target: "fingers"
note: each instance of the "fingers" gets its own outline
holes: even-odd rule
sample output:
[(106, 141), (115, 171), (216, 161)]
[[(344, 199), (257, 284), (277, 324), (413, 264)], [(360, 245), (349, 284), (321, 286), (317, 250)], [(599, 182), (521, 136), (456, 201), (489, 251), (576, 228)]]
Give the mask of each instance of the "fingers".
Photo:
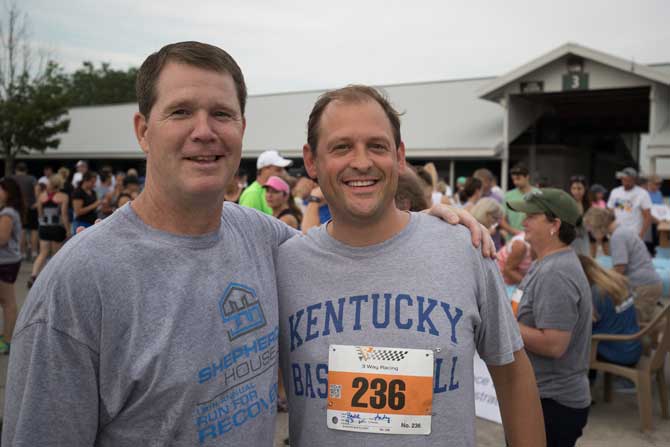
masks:
[(497, 253), (496, 249), (495, 244), (490, 234), (484, 226), (480, 224), (481, 230), (483, 235), (482, 244), (482, 255), (489, 258), (493, 259), (497, 259)]

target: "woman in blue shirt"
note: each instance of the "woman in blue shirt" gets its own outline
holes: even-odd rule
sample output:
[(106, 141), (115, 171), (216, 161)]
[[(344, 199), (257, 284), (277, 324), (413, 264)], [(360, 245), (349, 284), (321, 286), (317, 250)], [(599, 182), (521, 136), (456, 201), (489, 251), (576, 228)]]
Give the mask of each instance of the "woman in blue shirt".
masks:
[[(593, 316), (592, 332), (595, 334), (604, 333), (608, 334), (625, 335), (633, 334), (639, 331), (634, 304), (634, 298), (629, 291), (628, 282), (624, 276), (612, 270), (607, 270), (603, 268), (592, 258), (580, 255), (579, 258), (592, 290)], [(617, 342), (613, 341), (605, 342), (601, 341), (598, 345), (597, 352), (598, 357), (612, 363), (628, 366), (635, 365), (639, 360), (641, 353), (641, 345), (639, 341)]]

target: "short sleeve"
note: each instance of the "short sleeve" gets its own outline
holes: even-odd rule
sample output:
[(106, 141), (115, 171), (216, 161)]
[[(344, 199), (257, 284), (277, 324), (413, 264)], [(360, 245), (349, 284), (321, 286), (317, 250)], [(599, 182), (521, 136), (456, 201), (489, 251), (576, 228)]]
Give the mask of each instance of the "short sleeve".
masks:
[(612, 209), (614, 208), (614, 206), (616, 198), (616, 195), (613, 191), (612, 195), (611, 193), (607, 202), (607, 208)]
[(497, 366), (508, 364), (514, 362), (514, 353), (522, 348), (523, 344), (518, 325), (512, 313), (511, 303), (507, 297), (501, 274), (494, 260), (482, 259), (482, 275), (479, 292), (478, 301), (481, 323), (476, 330), (475, 337), (477, 350), (480, 356), (488, 365)]
[(548, 274), (543, 275), (542, 280), (537, 282), (534, 289), (533, 312), (537, 329), (553, 329), (565, 331), (572, 331), (579, 317), (578, 303), (580, 298), (576, 285), (568, 278), (564, 274), (556, 272), (548, 272)]
[(640, 206), (643, 210), (651, 209), (652, 205), (651, 199), (648, 192), (644, 190), (643, 190), (641, 195), (641, 199)]
[(21, 446), (53, 445), (94, 446), (98, 427), (98, 417), (100, 409), (98, 382), (98, 355), (87, 347), (69, 336), (50, 328), (46, 322), (39, 321), (16, 333), (13, 339), (7, 377), (2, 438), (2, 445)]
[(626, 241), (624, 235), (621, 231), (616, 231), (611, 235), (610, 242), (610, 248), (612, 260), (612, 265), (627, 265), (629, 262), (628, 250), (626, 248)]

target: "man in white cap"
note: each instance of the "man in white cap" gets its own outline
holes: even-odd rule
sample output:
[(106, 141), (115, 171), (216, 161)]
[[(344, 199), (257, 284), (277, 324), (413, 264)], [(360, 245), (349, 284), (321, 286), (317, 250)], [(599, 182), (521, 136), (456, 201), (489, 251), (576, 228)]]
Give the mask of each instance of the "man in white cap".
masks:
[(257, 175), (256, 179), (241, 195), (239, 201), (240, 205), (256, 209), (272, 216), (272, 210), (266, 202), (264, 188), (265, 182), (272, 176), (282, 176), (285, 172), (285, 168), (291, 165), (292, 161), (284, 158), (275, 150), (269, 150), (262, 153), (257, 160)]
[(82, 179), (84, 173), (88, 171), (88, 164), (87, 162), (83, 160), (79, 160), (76, 164), (76, 171), (73, 176), (72, 183), (72, 185), (76, 188), (77, 188)]
[(648, 192), (636, 184), (638, 173), (633, 167), (628, 167), (616, 173), (616, 177), (621, 180), (621, 186), (613, 189), (608, 200), (607, 207), (614, 210), (617, 223), (621, 226), (629, 229), (643, 239), (646, 232), (652, 223), (651, 210), (651, 202)]

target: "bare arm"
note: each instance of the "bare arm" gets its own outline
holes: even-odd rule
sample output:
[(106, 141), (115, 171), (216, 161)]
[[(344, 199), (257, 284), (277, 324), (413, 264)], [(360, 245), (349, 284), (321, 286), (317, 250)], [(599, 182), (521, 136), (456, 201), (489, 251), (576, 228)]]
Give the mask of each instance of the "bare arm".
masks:
[[(307, 233), (310, 228), (320, 225), (319, 209), (321, 205), (325, 204), (325, 201), (320, 203), (313, 202), (309, 202), (305, 210), (301, 227), (303, 233)], [(318, 186), (311, 190), (310, 196), (316, 197), (324, 199), (321, 189)]]
[(461, 208), (452, 207), (442, 204), (438, 204), (431, 207), (427, 212), (432, 215), (441, 219), (452, 225), (459, 224), (464, 225), (470, 231), (472, 243), (475, 247), (479, 247), (481, 242), (482, 255), (486, 257), (495, 258), (496, 254), (495, 246), (491, 237), (487, 229), (480, 224), (469, 212)]
[(63, 200), (60, 204), (61, 217), (61, 221), (66, 229), (66, 233), (67, 237), (71, 236), (71, 231), (70, 226), (68, 209), (69, 197), (65, 194), (63, 194)]
[(503, 275), (508, 282), (514, 284), (520, 283), (524, 276), (519, 269), (519, 266), (524, 259), (525, 258), (527, 249), (525, 243), (519, 240), (515, 240), (511, 246), (511, 250), (508, 257), (503, 271)]
[(40, 219), (43, 215), (43, 208), (42, 201), (43, 197), (40, 193), (37, 197), (36, 204), (36, 208), (38, 212), (38, 217), (40, 217)]
[(6, 215), (2, 215), (4, 216), (0, 216), (0, 245), (5, 245), (10, 241), (11, 235), (13, 225), (12, 218)]
[(74, 213), (75, 217), (80, 217), (96, 209), (99, 204), (99, 200), (97, 200), (91, 204), (85, 207), (83, 205), (84, 199), (73, 199), (73, 205)]
[(521, 335), (525, 346), (528, 351), (547, 357), (554, 358), (559, 358), (564, 355), (570, 342), (571, 336), (571, 332), (554, 329), (539, 329), (530, 327), (520, 323), (519, 324)]
[(297, 229), (298, 227), (298, 222), (296, 218), (294, 216), (290, 215), (285, 215), (280, 218), (280, 220), (293, 228)]
[(501, 220), (500, 224), (500, 228), (505, 231), (512, 235), (516, 235), (520, 233), (520, 230), (516, 229), (512, 227), (511, 226), (508, 221), (506, 215), (503, 215), (503, 217)]
[(651, 211), (650, 209), (643, 209), (642, 211), (643, 223), (639, 236), (640, 238), (644, 239), (645, 234), (649, 228), (652, 222), (652, 218)]
[(525, 351), (522, 349), (514, 353), (515, 362), (502, 366), (488, 366), (496, 391), (497, 398), (499, 403), (507, 442), (510, 447), (526, 446), (531, 447), (542, 447), (546, 445), (546, 439), (544, 425), (544, 420), (537, 387), (534, 372)]

